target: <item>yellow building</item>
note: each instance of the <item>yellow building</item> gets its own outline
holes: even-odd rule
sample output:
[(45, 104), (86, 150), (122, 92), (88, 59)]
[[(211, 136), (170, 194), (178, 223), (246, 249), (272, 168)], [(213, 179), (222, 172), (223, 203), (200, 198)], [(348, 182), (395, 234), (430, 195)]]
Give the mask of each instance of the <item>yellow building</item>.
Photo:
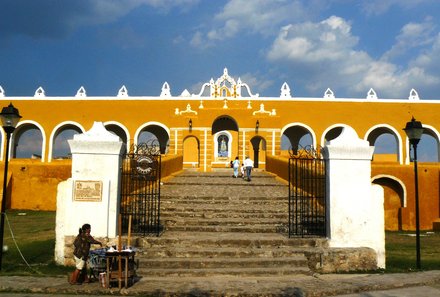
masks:
[[(365, 98), (337, 98), (331, 89), (327, 89), (321, 98), (299, 98), (292, 95), (287, 83), (281, 84), (280, 97), (266, 97), (253, 94), (249, 86), (240, 79), (234, 80), (225, 68), (221, 76), (204, 84), (198, 94), (191, 94), (186, 90), (177, 96), (173, 96), (169, 84), (165, 82), (159, 96), (130, 96), (128, 90), (123, 86), (115, 97), (88, 97), (85, 89), (81, 87), (75, 96), (57, 97), (46, 96), (44, 89), (38, 88), (33, 97), (9, 97), (0, 86), (0, 98), (5, 106), (11, 102), (20, 112), (22, 118), (12, 137), (11, 146), (12, 196), (8, 205), (13, 208), (55, 209), (56, 184), (69, 175), (69, 149), (66, 141), (75, 134), (84, 132), (91, 128), (94, 121), (102, 121), (108, 130), (118, 135), (127, 146), (153, 139), (160, 143), (161, 153), (165, 155), (183, 155), (183, 167), (207, 171), (224, 168), (237, 156), (242, 162), (247, 154), (253, 159), (256, 167), (264, 169), (276, 158), (287, 158), (287, 148), (291, 147), (295, 150), (302, 146), (324, 146), (326, 141), (336, 138), (345, 126), (351, 126), (359, 136), (374, 145), (383, 137), (387, 138), (384, 153), (374, 153), (372, 181), (385, 187), (385, 208), (387, 229), (401, 229), (408, 230), (414, 228), (414, 176), (408, 140), (402, 128), (413, 117), (422, 122), (425, 129), (423, 143), (427, 138), (431, 144), (431, 163), (420, 163), (421, 229), (432, 229), (440, 215), (439, 204), (439, 177), (440, 100), (420, 100), (415, 90), (410, 91), (408, 99), (379, 99), (373, 89), (368, 90)], [(2, 140), (1, 161), (5, 159), (5, 146)], [(2, 130), (2, 139), (6, 136)]]

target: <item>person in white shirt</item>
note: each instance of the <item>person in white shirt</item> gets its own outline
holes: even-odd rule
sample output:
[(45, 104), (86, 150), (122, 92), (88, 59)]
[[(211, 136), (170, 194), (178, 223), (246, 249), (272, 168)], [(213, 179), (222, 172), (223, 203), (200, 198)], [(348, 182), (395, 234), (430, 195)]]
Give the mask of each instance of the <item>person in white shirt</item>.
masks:
[(253, 161), (248, 157), (250, 156), (246, 156), (245, 160), (244, 161), (244, 165), (246, 173), (247, 179), (247, 181), (251, 181), (251, 172), (253, 168)]

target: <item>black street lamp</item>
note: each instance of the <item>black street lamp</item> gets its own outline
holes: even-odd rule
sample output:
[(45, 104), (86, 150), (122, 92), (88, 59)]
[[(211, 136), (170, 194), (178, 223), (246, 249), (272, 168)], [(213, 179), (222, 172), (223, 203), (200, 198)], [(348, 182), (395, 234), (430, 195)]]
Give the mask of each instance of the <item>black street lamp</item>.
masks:
[(9, 149), (10, 137), (14, 130), (21, 117), (18, 110), (10, 102), (9, 106), (3, 108), (1, 114), (0, 112), (0, 117), (4, 131), (6, 132), (6, 153), (4, 169), (4, 173), (3, 192), (1, 208), (0, 232), (0, 271), (2, 267), (3, 247), (4, 225), (6, 206), (7, 177), (8, 171)]
[(414, 156), (413, 160), (414, 164), (415, 182), (415, 200), (416, 222), (416, 263), (417, 269), (421, 269), (420, 241), (420, 234), (419, 211), (419, 204), (418, 185), (418, 181), (417, 158), (417, 146), (422, 136), (424, 129), (421, 122), (416, 120), (412, 116), (412, 120), (406, 124), (406, 126), (404, 130), (406, 133), (410, 143), (413, 147), (414, 151)]

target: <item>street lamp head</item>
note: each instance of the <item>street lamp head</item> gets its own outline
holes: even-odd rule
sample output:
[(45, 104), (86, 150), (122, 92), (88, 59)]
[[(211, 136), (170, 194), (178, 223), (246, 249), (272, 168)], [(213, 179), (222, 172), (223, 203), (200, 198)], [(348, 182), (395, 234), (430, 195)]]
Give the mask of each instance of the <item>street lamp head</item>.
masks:
[(405, 133), (406, 133), (409, 140), (412, 145), (417, 145), (421, 138), (424, 131), (424, 129), (421, 122), (415, 120), (413, 116), (411, 122), (407, 122), (406, 126), (404, 129)]
[(0, 112), (0, 118), (4, 129), (6, 133), (11, 133), (13, 132), (21, 117), (17, 108), (16, 108), (10, 103), (7, 107), (3, 107), (1, 114)]

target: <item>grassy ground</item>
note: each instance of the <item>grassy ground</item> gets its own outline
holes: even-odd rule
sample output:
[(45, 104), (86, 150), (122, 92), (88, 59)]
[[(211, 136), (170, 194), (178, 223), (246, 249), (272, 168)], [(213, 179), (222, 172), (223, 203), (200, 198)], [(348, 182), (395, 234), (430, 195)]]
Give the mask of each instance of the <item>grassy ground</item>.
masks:
[[(55, 236), (55, 213), (42, 211), (21, 211), (11, 210), (7, 212), (7, 220), (5, 221), (4, 244), (8, 246), (8, 251), (4, 252), (3, 257), (2, 270), (0, 274), (21, 275), (33, 274), (34, 275), (64, 275), (73, 268), (60, 266), (56, 265), (53, 260), (54, 256)], [(416, 270), (416, 240), (414, 233), (406, 232), (386, 232), (386, 249), (387, 267), (386, 272), (406, 272)], [(440, 270), (440, 232), (421, 232), (421, 256), (422, 270)], [(25, 263), (16, 247), (9, 229), (8, 220), (12, 229), (16, 242), (29, 266)]]
[[(7, 251), (3, 253), (1, 274), (25, 275), (29, 274), (38, 275), (52, 275), (63, 274), (73, 269), (60, 266), (55, 264), (54, 260), (55, 234), (55, 212), (39, 211), (21, 211), (11, 210), (6, 212), (7, 216), (5, 220), (4, 235), (4, 244), (8, 247)], [(18, 248), (14, 242), (13, 236), (17, 244)], [(12, 237), (10, 229), (12, 229), (13, 235)], [(20, 255), (20, 251), (23, 256)]]
[[(387, 272), (403, 272), (416, 270), (416, 241), (415, 232), (386, 232), (386, 258)], [(421, 256), (421, 266), (422, 270), (440, 270), (440, 232), (430, 232), (422, 231), (420, 236)]]

